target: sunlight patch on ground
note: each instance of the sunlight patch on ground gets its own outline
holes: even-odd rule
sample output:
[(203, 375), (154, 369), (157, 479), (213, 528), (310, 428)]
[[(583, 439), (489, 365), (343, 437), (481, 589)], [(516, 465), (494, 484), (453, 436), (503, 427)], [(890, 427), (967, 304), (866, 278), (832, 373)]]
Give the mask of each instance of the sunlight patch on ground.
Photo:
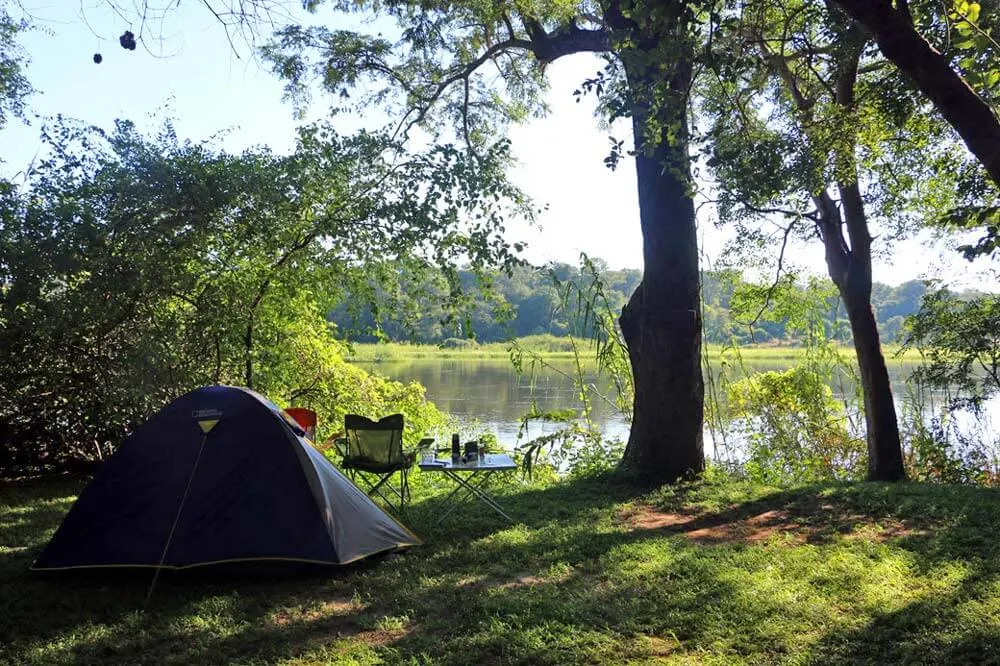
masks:
[(927, 531), (912, 527), (897, 519), (883, 518), (877, 521), (861, 514), (835, 515), (830, 504), (820, 508), (830, 512), (828, 516), (814, 514), (808, 518), (786, 509), (770, 509), (749, 515), (728, 515), (724, 513), (695, 513), (662, 511), (652, 506), (640, 504), (624, 507), (618, 513), (618, 523), (628, 531), (658, 531), (668, 534), (679, 534), (699, 544), (761, 544), (777, 539), (792, 545), (829, 542), (836, 536), (885, 542), (898, 538), (925, 535)]
[(272, 623), (278, 626), (286, 626), (295, 622), (311, 622), (334, 616), (347, 616), (360, 610), (360, 606), (351, 599), (345, 598), (341, 599), (331, 599), (307, 608), (289, 609), (278, 609), (271, 618)]

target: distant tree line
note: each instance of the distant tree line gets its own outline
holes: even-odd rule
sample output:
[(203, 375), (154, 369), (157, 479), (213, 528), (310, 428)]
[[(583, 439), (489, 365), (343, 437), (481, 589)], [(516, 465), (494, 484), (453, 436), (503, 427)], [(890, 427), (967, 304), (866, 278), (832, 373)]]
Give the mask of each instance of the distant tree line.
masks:
[[(386, 340), (439, 344), (456, 339), (473, 339), (483, 343), (539, 334), (563, 335), (586, 335), (585, 306), (577, 297), (592, 277), (578, 267), (562, 262), (542, 267), (524, 265), (516, 268), (509, 274), (497, 273), (476, 277), (470, 270), (457, 272), (469, 303), (464, 318), (456, 318), (442, 306), (449, 296), (448, 280), (442, 275), (428, 283), (426, 273), (414, 281), (400, 268), (394, 290), (386, 290), (384, 278), (377, 298), (356, 299), (349, 293), (327, 317), (348, 340), (363, 342)], [(787, 327), (787, 318), (764, 306), (763, 296), (772, 286), (751, 284), (734, 271), (706, 271), (702, 273), (703, 316), (706, 339), (712, 343), (797, 343), (800, 333)], [(918, 312), (928, 287), (924, 281), (912, 280), (894, 286), (878, 283), (873, 286), (873, 306), (883, 343), (902, 342), (905, 318)], [(595, 262), (607, 299), (606, 307), (618, 314), (642, 278), (640, 269), (612, 270), (599, 258)], [(825, 294), (827, 338), (850, 343), (850, 326), (842, 303), (835, 290)], [(806, 289), (802, 284), (793, 283), (787, 288), (800, 294)], [(754, 316), (763, 308), (762, 317)]]

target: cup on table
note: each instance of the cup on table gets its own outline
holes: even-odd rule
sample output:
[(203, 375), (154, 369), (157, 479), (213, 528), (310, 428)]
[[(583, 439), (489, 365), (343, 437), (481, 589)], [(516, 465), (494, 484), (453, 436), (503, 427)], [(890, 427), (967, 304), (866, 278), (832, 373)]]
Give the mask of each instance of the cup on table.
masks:
[(465, 453), (464, 460), (470, 462), (475, 462), (478, 458), (478, 440), (470, 440), (465, 443), (464, 448)]

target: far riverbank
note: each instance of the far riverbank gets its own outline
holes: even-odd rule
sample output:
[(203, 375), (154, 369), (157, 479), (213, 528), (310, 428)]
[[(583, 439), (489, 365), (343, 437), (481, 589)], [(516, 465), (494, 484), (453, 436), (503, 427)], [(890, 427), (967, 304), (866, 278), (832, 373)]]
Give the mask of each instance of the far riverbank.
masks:
[[(352, 343), (346, 359), (353, 362), (370, 363), (391, 362), (416, 359), (496, 359), (509, 358), (513, 341), (480, 343), (470, 340), (451, 339), (441, 344), (419, 344), (400, 342), (376, 343)], [(573, 358), (577, 352), (584, 359), (591, 359), (595, 353), (592, 340), (576, 339), (576, 352), (572, 338), (547, 335), (522, 337), (516, 340), (519, 346), (548, 359)], [(738, 351), (745, 361), (796, 361), (804, 357), (806, 349), (798, 345), (760, 344), (739, 346)], [(899, 345), (884, 345), (883, 352), (888, 361), (896, 360), (916, 363), (921, 361), (920, 352), (911, 349), (902, 351)], [(735, 354), (733, 347), (711, 344), (706, 349), (710, 360), (725, 355)], [(852, 359), (854, 352), (852, 346), (841, 345), (838, 350)]]

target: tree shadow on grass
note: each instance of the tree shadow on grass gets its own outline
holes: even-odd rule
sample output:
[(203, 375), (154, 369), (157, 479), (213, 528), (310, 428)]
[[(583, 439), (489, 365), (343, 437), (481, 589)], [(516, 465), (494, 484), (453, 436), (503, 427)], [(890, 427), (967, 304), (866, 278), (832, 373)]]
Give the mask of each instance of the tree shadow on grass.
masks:
[[(88, 576), (36, 577), (27, 569), (84, 484), (76, 481), (24, 486), (5, 498), (5, 504), (15, 507), (19, 526), (0, 532), (0, 543), (11, 542), (0, 558), (0, 638), (0, 660), (24, 661), (27, 650), (50, 658), (91, 661), (133, 661), (148, 653), (152, 662), (164, 660), (162, 645), (171, 645), (171, 651), (193, 657), (192, 650), (221, 649), (219, 662), (256, 655), (265, 643), (284, 654), (299, 644), (314, 644), (310, 637), (338, 632), (362, 635), (361, 642), (385, 643), (396, 629), (366, 626), (365, 604), (353, 604), (353, 614), (322, 612), (332, 598), (342, 605), (360, 590), (379, 589), (375, 599), (382, 610), (393, 608), (394, 586), (423, 573), (451, 571), (464, 545), (507, 527), (498, 515), (475, 512), (471, 518), (460, 517), (436, 532), (433, 523), (439, 508), (433, 503), (415, 507), (412, 516), (425, 534), (426, 546), (401, 555), (371, 559), (356, 566), (326, 570), (324, 575), (305, 578), (256, 579), (228, 574), (218, 579), (213, 573), (190, 576), (163, 576), (148, 608), (142, 612), (151, 577), (149, 571), (122, 575), (111, 572)], [(579, 484), (560, 484), (548, 490), (509, 496), (512, 511), (530, 514), (540, 506), (551, 521), (553, 513), (566, 516), (608, 505), (625, 490), (604, 494), (607, 485), (598, 479)], [(247, 628), (233, 633), (242, 637), (230, 644), (221, 636), (233, 631), (228, 622)], [(287, 614), (287, 608), (299, 608), (305, 620)], [(568, 501), (575, 504), (571, 514), (564, 511)], [(208, 626), (199, 632), (190, 624)], [(214, 620), (199, 620), (206, 614)]]
[[(718, 574), (727, 561), (700, 547), (657, 534), (619, 530), (611, 506), (635, 496), (630, 488), (601, 479), (572, 482), (502, 498), (507, 507), (525, 520), (512, 527), (476, 513), (425, 535), (426, 546), (344, 579), (296, 589), (264, 586), (223, 591), (185, 602), (183, 588), (161, 590), (150, 614), (163, 629), (122, 632), (79, 643), (78, 655), (96, 663), (126, 660), (165, 661), (164, 654), (179, 662), (223, 663), (231, 661), (296, 657), (337, 662), (370, 651), (389, 661), (429, 658), (442, 663), (573, 663), (648, 658), (655, 650), (676, 649), (683, 643), (711, 644), (743, 631), (734, 625), (741, 590), (739, 584)], [(236, 629), (207, 625), (198, 632), (170, 627), (185, 623), (219, 603)], [(766, 618), (780, 610), (780, 600), (765, 601), (737, 616), (754, 627), (766, 627)], [(351, 598), (351, 607), (325, 613), (322, 606), (332, 598), (340, 604)], [(439, 509), (429, 504), (422, 518), (415, 507), (414, 524), (434, 518)], [(642, 567), (642, 575), (632, 576), (632, 567)]]
[(821, 545), (856, 536), (894, 544), (920, 554), (927, 564), (954, 557), (1000, 557), (1000, 524), (996, 519), (1000, 498), (1000, 489), (966, 486), (946, 486), (908, 483), (890, 484), (867, 483), (845, 484), (827, 483), (774, 491), (714, 510), (705, 510), (689, 503), (685, 493), (670, 496), (667, 501), (641, 505), (620, 513), (621, 520), (632, 529), (654, 530), (683, 535), (699, 543), (759, 543), (778, 533), (791, 537), (793, 542)]
[(913, 553), (912, 567), (923, 576), (936, 577), (938, 572), (953, 568), (964, 571), (960, 581), (897, 608), (877, 615), (860, 626), (832, 632), (817, 646), (813, 663), (927, 663), (944, 664), (1000, 663), (1000, 489), (965, 486), (929, 486), (917, 484), (897, 484), (884, 487), (875, 484), (867, 491), (878, 490), (884, 503), (909, 520), (926, 526), (925, 531), (902, 536), (893, 543)]
[[(683, 640), (712, 632), (712, 621), (698, 618), (703, 612), (716, 619), (725, 614), (711, 611), (732, 602), (734, 587), (700, 564), (692, 548), (650, 573), (666, 579), (666, 567), (675, 567), (674, 584), (660, 586), (660, 593), (632, 596), (642, 590), (640, 581), (609, 584), (594, 589), (595, 553), (606, 553), (645, 540), (637, 535), (581, 529), (564, 535), (558, 544), (549, 543), (544, 534), (527, 542), (479, 537), (468, 543), (469, 557), (458, 563), (429, 549), (396, 557), (376, 567), (335, 580), (192, 589), (176, 584), (163, 586), (144, 616), (117, 607), (106, 621), (107, 629), (87, 635), (78, 631), (69, 651), (58, 647), (65, 642), (58, 634), (45, 637), (55, 646), (45, 655), (95, 663), (222, 663), (300, 658), (337, 663), (372, 652), (390, 662), (429, 658), (441, 663), (567, 663), (598, 660), (613, 662), (624, 656), (647, 654), (633, 635), (640, 631), (655, 632), (665, 618), (672, 619)], [(689, 592), (674, 595), (667, 614), (662, 596), (683, 589)]]
[[(645, 488), (631, 484), (617, 475), (603, 475), (567, 480), (544, 487), (521, 487), (516, 475), (495, 482), (488, 488), (516, 524), (534, 528), (555, 522), (584, 520), (588, 515), (598, 515), (610, 506), (637, 496), (644, 492)], [(455, 498), (448, 500), (446, 494), (439, 494), (425, 500), (416, 502), (403, 517), (403, 521), (425, 540), (444, 542), (486, 534), (511, 526), (505, 519), (476, 498), (456, 506)], [(442, 522), (437, 522), (449, 509), (454, 509)]]
[[(260, 570), (198, 569), (187, 572), (164, 571), (147, 602), (154, 571), (92, 572), (83, 575), (37, 576), (23, 570), (0, 579), (0, 588), (9, 594), (0, 605), (0, 662), (23, 663), (33, 653), (39, 662), (80, 661), (87, 663), (223, 663), (256, 655), (262, 648), (251, 641), (224, 654), (217, 652), (223, 637), (252, 629), (261, 641), (270, 636), (288, 635), (288, 640), (300, 640), (294, 615), (326, 617), (329, 625), (346, 631), (352, 627), (351, 617), (360, 607), (353, 601), (357, 581), (380, 568), (391, 567), (396, 556), (379, 556), (345, 567), (291, 571), (279, 569)], [(201, 652), (218, 653), (218, 659), (201, 659)]]
[(761, 544), (780, 535), (793, 544), (824, 546), (848, 543), (882, 543), (911, 553), (902, 561), (912, 574), (927, 580), (962, 571), (961, 581), (953, 585), (940, 581), (941, 591), (924, 591), (921, 598), (876, 615), (858, 625), (850, 622), (824, 634), (807, 652), (811, 664), (841, 663), (1000, 663), (1000, 489), (965, 486), (866, 483), (862, 484), (820, 484), (775, 492), (714, 511), (691, 511), (682, 500), (621, 516), (634, 530), (674, 534), (703, 545)]
[[(997, 493), (981, 489), (872, 484), (812, 486), (738, 498), (715, 509), (690, 509), (698, 489), (674, 493), (669, 501), (650, 496), (633, 503), (642, 490), (601, 477), (501, 494), (501, 503), (518, 522), (510, 526), (494, 513), (474, 507), (435, 527), (442, 506), (437, 498), (416, 503), (405, 521), (425, 539), (424, 547), (326, 577), (277, 580), (199, 580), (164, 578), (146, 612), (140, 612), (149, 582), (41, 581), (0, 562), (0, 585), (23, 600), (0, 602), (0, 661), (25, 662), (77, 661), (89, 663), (225, 663), (298, 658), (323, 662), (432, 660), (442, 663), (614, 663), (705, 651), (733, 662), (781, 661), (790, 656), (828, 662), (920, 660), (938, 650), (960, 661), (975, 661), (975, 651), (997, 643), (991, 627), (973, 629), (959, 618), (995, 588), (998, 568), (997, 547)], [(803, 529), (820, 549), (855, 534), (870, 537), (869, 524), (901, 524), (907, 529), (886, 534), (888, 545), (912, 552), (913, 567), (924, 573), (949, 560), (969, 561), (971, 574), (950, 597), (920, 599), (899, 610), (879, 616), (860, 627), (824, 617), (826, 607), (788, 601), (774, 585), (807, 588), (794, 565), (768, 578), (780, 540), (703, 542), (689, 537), (691, 530), (718, 529), (766, 515), (784, 532)], [(643, 504), (696, 521), (685, 527), (635, 528), (621, 509)], [(823, 604), (850, 603), (849, 591), (861, 582), (867, 553), (850, 551), (862, 573), (841, 575), (843, 590)], [(800, 643), (796, 633), (829, 622), (811, 645)], [(870, 647), (888, 644), (893, 635), (903, 647)]]
[(1000, 605), (997, 601), (1000, 568), (993, 560), (986, 567), (967, 576), (955, 590), (926, 596), (897, 609), (879, 614), (861, 625), (827, 633), (811, 652), (809, 662), (817, 664), (884, 664), (897, 663), (922, 664), (1000, 664)]
[(4, 594), (3, 586), (6, 581), (26, 570), (66, 514), (85, 482), (77, 478), (62, 477), (58, 479), (46, 479), (29, 481), (0, 481), (0, 597)]

